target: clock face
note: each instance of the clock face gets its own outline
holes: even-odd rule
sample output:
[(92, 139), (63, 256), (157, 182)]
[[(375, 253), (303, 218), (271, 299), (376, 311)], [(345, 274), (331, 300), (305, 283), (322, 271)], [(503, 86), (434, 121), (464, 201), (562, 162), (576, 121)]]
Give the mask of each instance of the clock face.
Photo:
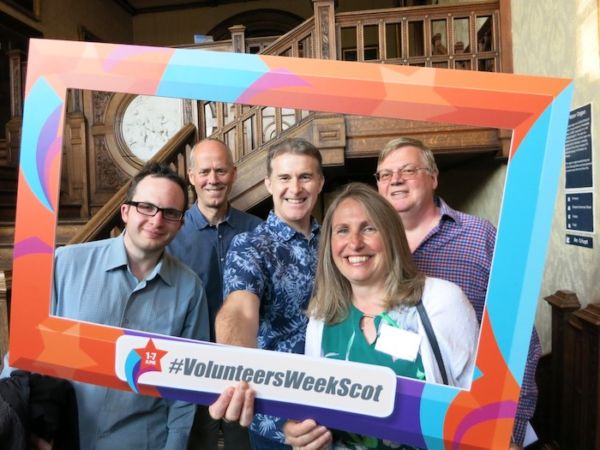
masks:
[(121, 125), (122, 135), (128, 147), (135, 156), (144, 162), (150, 159), (172, 137), (183, 127), (183, 103), (181, 99), (146, 96), (140, 96), (133, 99), (125, 111)]

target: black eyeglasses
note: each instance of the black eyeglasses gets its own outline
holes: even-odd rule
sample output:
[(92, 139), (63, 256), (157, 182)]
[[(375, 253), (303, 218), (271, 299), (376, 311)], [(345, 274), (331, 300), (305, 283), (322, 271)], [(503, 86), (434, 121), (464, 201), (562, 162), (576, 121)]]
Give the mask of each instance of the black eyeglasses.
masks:
[(407, 180), (414, 179), (420, 170), (425, 170), (429, 171), (429, 168), (425, 167), (414, 167), (410, 166), (399, 169), (393, 170), (383, 170), (373, 174), (378, 182), (388, 182), (392, 180), (394, 173), (398, 173), (403, 179)]
[(171, 208), (161, 208), (151, 203), (147, 202), (143, 202), (129, 201), (124, 204), (135, 206), (137, 212), (143, 215), (152, 217), (156, 215), (159, 211), (162, 212), (162, 215), (165, 220), (176, 222), (181, 221), (184, 213), (179, 210)]

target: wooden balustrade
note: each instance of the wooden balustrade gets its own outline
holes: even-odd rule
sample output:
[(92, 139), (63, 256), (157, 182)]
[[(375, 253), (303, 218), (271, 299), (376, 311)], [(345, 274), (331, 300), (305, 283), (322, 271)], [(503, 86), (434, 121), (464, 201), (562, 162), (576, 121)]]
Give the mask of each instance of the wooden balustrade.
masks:
[(425, 6), (342, 13), (336, 14), (335, 20), (337, 33), (337, 59), (468, 70), (499, 72), (503, 70), (500, 34), (499, 2), (480, 3), (445, 6)]
[(315, 19), (311, 17), (290, 32), (280, 37), (261, 51), (261, 54), (306, 58), (313, 58), (315, 55), (314, 51), (315, 45)]
[[(500, 22), (500, 1), (493, 1), (445, 6), (412, 7), (335, 13), (334, 0), (313, 0), (314, 15), (287, 34), (278, 38), (245, 38), (243, 25), (230, 27), (233, 39), (181, 47), (217, 50), (254, 52), (258, 49), (269, 55), (365, 61), (376, 63), (416, 65), (498, 71), (505, 67), (502, 49), (502, 28)], [(234, 152), (234, 159), (237, 163), (250, 158), (256, 160), (252, 155), (289, 133), (302, 133), (293, 130), (315, 117), (315, 112), (283, 108), (212, 102), (198, 102), (198, 138), (212, 136), (225, 141)], [(84, 217), (95, 212), (107, 200), (100, 195), (106, 195), (126, 180), (127, 176), (117, 171), (113, 172), (114, 185), (98, 187), (97, 174), (92, 172), (85, 181), (86, 172), (75, 169), (85, 166), (84, 156), (93, 158), (86, 164), (109, 164), (100, 149), (115, 144), (107, 138), (104, 142), (96, 128), (113, 129), (112, 123), (119, 119), (118, 112), (99, 117), (82, 117), (82, 108), (71, 108), (67, 116), (68, 123), (64, 131), (69, 134), (69, 147), (65, 161), (70, 190), (61, 192), (61, 217)], [(0, 144), (0, 158), (11, 159), (20, 133), (20, 117), (15, 117), (8, 140)], [(345, 152), (355, 151), (345, 157), (362, 157), (367, 153), (345, 148)], [(99, 104), (110, 99), (109, 92), (96, 98)], [(495, 137), (484, 139), (488, 148), (494, 148)], [(102, 228), (115, 220), (106, 218), (107, 224), (97, 223)], [(96, 153), (89, 151), (92, 146), (99, 147)], [(16, 54), (14, 68), (19, 67)], [(99, 234), (106, 235), (109, 231), (105, 230)], [(398, 127), (391, 127), (395, 134)]]
[[(336, 13), (333, 8), (334, 0), (314, 0), (314, 16), (303, 23), (265, 48), (261, 53), (270, 55), (344, 60), (482, 71), (498, 72), (511, 67), (511, 63), (505, 61), (502, 50), (499, 2), (485, 2), (445, 6), (410, 7)], [(212, 102), (201, 102), (200, 126), (203, 136), (211, 136), (225, 141), (234, 151), (234, 158), (237, 162), (262, 147), (309, 116), (311, 112), (291, 109)]]

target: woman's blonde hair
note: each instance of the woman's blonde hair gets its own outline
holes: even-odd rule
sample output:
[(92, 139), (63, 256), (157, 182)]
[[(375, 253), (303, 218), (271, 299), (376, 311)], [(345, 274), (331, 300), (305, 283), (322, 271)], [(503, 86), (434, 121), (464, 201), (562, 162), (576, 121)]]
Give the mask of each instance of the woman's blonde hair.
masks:
[(340, 193), (330, 205), (325, 216), (321, 230), (318, 263), (313, 294), (307, 310), (309, 315), (330, 324), (339, 322), (347, 317), (352, 299), (352, 289), (350, 283), (342, 274), (334, 263), (331, 246), (332, 234), (332, 217), (342, 202), (347, 199), (353, 199), (362, 205), (373, 224), (380, 234), (384, 250), (384, 263), (389, 271), (385, 281), (385, 296), (382, 300), (386, 310), (402, 305), (415, 305), (421, 300), (425, 277), (419, 272), (414, 264), (403, 226), (398, 214), (390, 204), (371, 187), (362, 183), (350, 183)]

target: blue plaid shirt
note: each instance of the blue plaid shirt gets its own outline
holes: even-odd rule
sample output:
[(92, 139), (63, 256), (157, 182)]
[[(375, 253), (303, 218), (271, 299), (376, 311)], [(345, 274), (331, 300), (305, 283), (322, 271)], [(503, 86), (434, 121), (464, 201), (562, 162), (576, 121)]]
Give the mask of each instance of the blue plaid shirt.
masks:
[[(438, 225), (430, 231), (413, 254), (414, 261), (419, 269), (427, 275), (451, 281), (460, 287), (473, 305), (479, 322), (481, 322), (487, 290), (496, 236), (496, 231), (493, 225), (487, 221), (452, 209), (442, 199), (436, 198), (441, 214), (441, 219)], [(536, 367), (541, 354), (541, 347), (537, 333), (534, 328), (532, 335), (513, 431), (513, 442), (522, 445), (528, 420), (533, 416), (538, 394), (535, 378)]]
[[(257, 341), (258, 348), (283, 352), (304, 353), (305, 333), (308, 320), (304, 312), (311, 297), (317, 262), (318, 239), (320, 227), (313, 218), (311, 222), (311, 234), (308, 239), (301, 233), (293, 229), (271, 211), (266, 221), (256, 227), (253, 231), (237, 235), (233, 240), (227, 255), (224, 274), (224, 298), (234, 291), (243, 290), (255, 294), (260, 300), (260, 320)], [(284, 436), (281, 430), (284, 420), (257, 413), (251, 427), (252, 431), (272, 440), (283, 442)]]

